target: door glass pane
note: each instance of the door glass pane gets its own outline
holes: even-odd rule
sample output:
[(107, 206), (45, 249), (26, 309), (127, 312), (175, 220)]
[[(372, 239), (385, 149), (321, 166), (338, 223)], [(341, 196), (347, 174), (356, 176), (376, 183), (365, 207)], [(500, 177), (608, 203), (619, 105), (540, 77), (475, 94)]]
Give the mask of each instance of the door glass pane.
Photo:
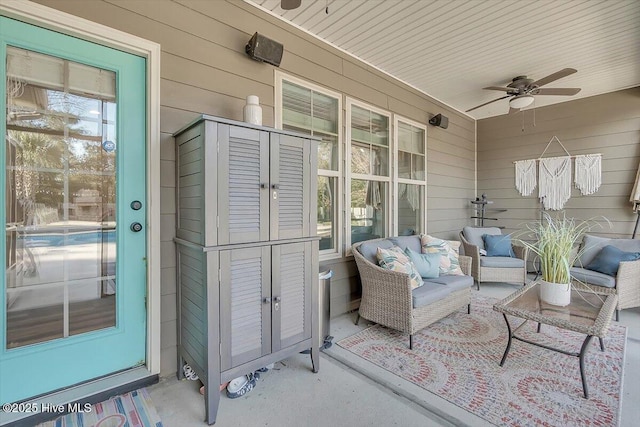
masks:
[(319, 245), (320, 250), (335, 249), (335, 240), (337, 236), (337, 224), (334, 215), (334, 209), (337, 199), (337, 179), (334, 177), (318, 176), (318, 192), (317, 233), (321, 238)]
[(7, 47), (7, 55), (6, 212), (7, 349), (115, 326), (116, 262), (115, 230), (116, 224), (116, 132), (115, 73), (18, 48)]
[(386, 209), (387, 183), (376, 181), (351, 179), (351, 204), (350, 208), (351, 222), (351, 241), (352, 243), (386, 236)]
[(423, 231), (422, 226), (423, 223), (422, 218), (425, 207), (424, 198), (424, 193), (425, 187), (421, 185), (408, 184), (398, 183), (398, 231), (399, 235), (408, 235), (417, 234)]

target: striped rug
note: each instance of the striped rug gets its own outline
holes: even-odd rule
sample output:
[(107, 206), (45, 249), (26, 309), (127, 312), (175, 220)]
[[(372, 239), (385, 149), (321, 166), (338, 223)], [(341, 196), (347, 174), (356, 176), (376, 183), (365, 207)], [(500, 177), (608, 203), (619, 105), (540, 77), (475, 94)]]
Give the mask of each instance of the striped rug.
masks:
[(54, 420), (40, 424), (36, 427), (158, 427), (162, 427), (162, 423), (148, 394), (146, 389), (140, 389), (126, 394), (114, 397), (106, 401), (95, 404), (88, 411), (71, 413), (60, 417)]

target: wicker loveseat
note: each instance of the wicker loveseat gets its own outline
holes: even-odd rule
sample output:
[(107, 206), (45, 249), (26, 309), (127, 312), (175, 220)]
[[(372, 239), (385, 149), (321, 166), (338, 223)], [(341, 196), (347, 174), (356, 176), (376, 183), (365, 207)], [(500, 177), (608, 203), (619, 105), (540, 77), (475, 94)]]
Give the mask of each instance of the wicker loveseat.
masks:
[(410, 335), (409, 348), (413, 349), (413, 334), (466, 305), (469, 313), (473, 279), (470, 275), (471, 259), (465, 256), (459, 256), (459, 262), (464, 276), (443, 275), (435, 279), (425, 279), (422, 286), (412, 290), (408, 274), (383, 269), (377, 264), (376, 253), (378, 247), (388, 249), (395, 245), (403, 249), (408, 247), (417, 252), (421, 252), (421, 242), (419, 235), (370, 240), (353, 244), (353, 253), (359, 272), (362, 285), (362, 294), (357, 323), (360, 317)]
[(583, 238), (580, 249), (581, 255), (571, 269), (573, 287), (603, 294), (609, 294), (613, 293), (618, 295), (618, 304), (616, 308), (616, 320), (619, 320), (619, 311), (628, 308), (640, 307), (640, 260), (620, 262), (616, 275), (612, 276), (587, 268), (605, 246), (609, 245), (626, 252), (640, 252), (640, 240), (632, 239), (613, 239), (595, 236), (586, 234)]

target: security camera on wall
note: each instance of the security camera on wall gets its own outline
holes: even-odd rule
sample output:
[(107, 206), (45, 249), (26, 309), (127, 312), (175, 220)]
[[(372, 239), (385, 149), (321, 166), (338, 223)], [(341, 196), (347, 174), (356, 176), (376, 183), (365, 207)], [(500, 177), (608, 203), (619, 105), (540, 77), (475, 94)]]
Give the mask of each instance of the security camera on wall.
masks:
[(253, 59), (259, 61), (268, 63), (277, 67), (279, 67), (283, 53), (283, 45), (256, 32), (249, 41), (245, 49), (247, 54)]

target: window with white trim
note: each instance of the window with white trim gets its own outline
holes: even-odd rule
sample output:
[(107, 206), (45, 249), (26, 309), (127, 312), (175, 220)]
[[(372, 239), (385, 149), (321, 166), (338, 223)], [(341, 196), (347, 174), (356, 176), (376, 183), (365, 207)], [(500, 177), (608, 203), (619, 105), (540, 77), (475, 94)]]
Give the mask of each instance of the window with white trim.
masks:
[(395, 235), (405, 235), (418, 234), (426, 232), (426, 126), (398, 116), (394, 116), (395, 144), (395, 196), (396, 203), (394, 213)]
[(381, 237), (387, 237), (390, 219), (389, 212), (389, 200), (391, 180), (390, 147), (390, 113), (351, 99), (347, 98), (347, 142), (346, 146), (348, 163), (347, 185), (348, 193), (348, 214), (347, 246), (360, 241)]
[(322, 138), (318, 147), (318, 180), (317, 203), (317, 232), (321, 239), (319, 243), (321, 258), (341, 257), (342, 237), (341, 233), (342, 183), (341, 151), (342, 131), (341, 115), (342, 109), (342, 95), (276, 71), (276, 127)]

